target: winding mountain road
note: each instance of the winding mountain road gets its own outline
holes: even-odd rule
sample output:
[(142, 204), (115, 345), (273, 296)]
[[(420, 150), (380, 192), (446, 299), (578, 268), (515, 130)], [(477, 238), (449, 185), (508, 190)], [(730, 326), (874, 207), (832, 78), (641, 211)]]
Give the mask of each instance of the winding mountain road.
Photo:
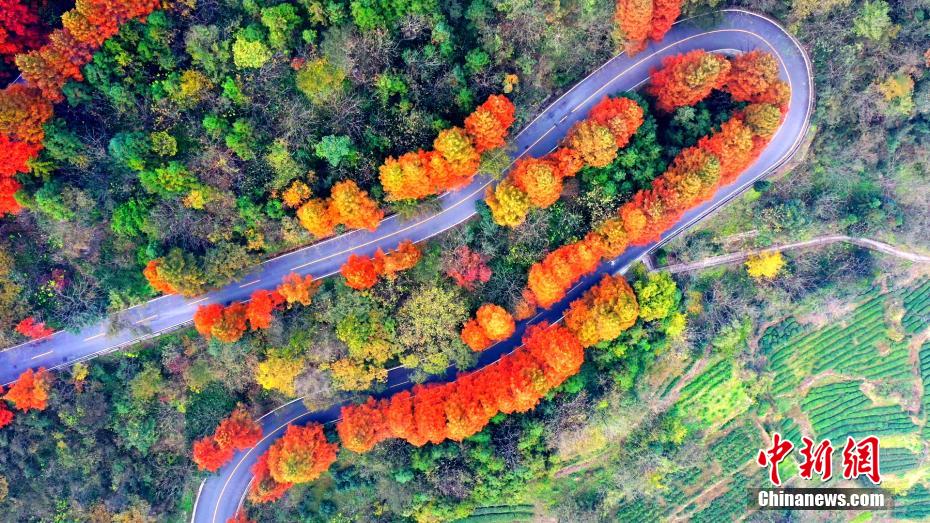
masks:
[[(602, 274), (623, 272), (634, 262), (722, 206), (756, 181), (783, 165), (797, 151), (807, 131), (813, 106), (813, 92), (810, 61), (800, 43), (776, 23), (765, 17), (742, 10), (726, 10), (718, 13), (676, 23), (662, 42), (651, 44), (635, 58), (622, 54), (613, 58), (576, 85), (545, 110), (516, 137), (517, 153), (541, 156), (553, 148), (573, 123), (584, 117), (588, 109), (605, 95), (635, 89), (647, 80), (650, 69), (658, 67), (663, 57), (696, 49), (729, 53), (761, 49), (774, 53), (779, 59), (782, 78), (790, 83), (792, 94), (787, 119), (757, 161), (733, 183), (718, 190), (713, 199), (691, 210), (658, 242), (647, 246), (630, 248), (620, 256), (601, 265), (597, 272), (581, 280), (560, 303), (530, 319), (519, 323), (514, 336), (481, 353), (478, 367), (494, 364), (503, 355), (515, 350), (527, 325), (541, 321), (557, 322), (570, 303), (598, 281)], [(254, 288), (271, 287), (285, 274), (292, 270), (320, 277), (336, 272), (349, 253), (371, 254), (379, 247), (391, 247), (403, 238), (421, 241), (461, 223), (474, 213), (474, 204), (491, 180), (480, 176), (465, 190), (443, 196), (443, 210), (418, 222), (403, 222), (395, 218), (386, 219), (376, 233), (354, 232), (265, 263), (261, 269), (238, 284), (209, 295), (204, 301), (226, 301), (242, 298)], [(260, 419), (265, 437), (253, 448), (237, 453), (232, 462), (204, 481), (200, 488), (192, 519), (196, 523), (223, 523), (233, 516), (243, 502), (252, 478), (249, 468), (290, 423), (334, 423), (338, 418), (341, 405), (334, 405), (326, 410), (309, 412), (299, 398), (268, 413)], [(195, 302), (169, 297), (143, 307), (131, 316), (135, 321), (149, 314), (159, 314), (151, 320), (153, 328), (162, 329), (190, 319)], [(411, 386), (408, 369), (399, 367), (389, 371), (386, 390), (382, 397)], [(68, 364), (68, 357), (86, 357), (94, 352), (85, 348), (65, 352), (52, 360), (56, 365)], [(450, 368), (437, 382), (452, 379), (457, 371)], [(20, 361), (20, 369), (36, 364)]]

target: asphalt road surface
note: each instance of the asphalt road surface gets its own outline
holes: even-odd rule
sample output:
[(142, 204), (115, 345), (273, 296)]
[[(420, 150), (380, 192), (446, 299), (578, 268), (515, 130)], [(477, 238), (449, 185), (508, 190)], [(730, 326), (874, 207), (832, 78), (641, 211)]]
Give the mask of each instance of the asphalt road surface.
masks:
[[(552, 150), (575, 122), (585, 117), (589, 108), (607, 95), (636, 89), (647, 81), (650, 70), (658, 67), (663, 57), (697, 49), (733, 54), (761, 48), (779, 57), (782, 78), (790, 83), (792, 95), (788, 117), (758, 160), (733, 183), (718, 190), (713, 199), (690, 211), (658, 242), (647, 246), (630, 248), (620, 256), (601, 265), (596, 273), (584, 278), (557, 305), (518, 325), (515, 335), (481, 353), (478, 367), (489, 365), (516, 348), (527, 325), (541, 321), (557, 322), (571, 301), (578, 298), (604, 274), (624, 271), (629, 265), (683, 231), (786, 162), (796, 152), (807, 131), (813, 104), (810, 63), (801, 45), (781, 27), (765, 17), (741, 10), (728, 10), (676, 23), (662, 42), (650, 44), (644, 51), (633, 57), (622, 54), (611, 59), (555, 101), (515, 137), (515, 156), (541, 156)], [(474, 215), (474, 202), (481, 199), (491, 179), (478, 175), (467, 188), (441, 196), (442, 209), (426, 217), (404, 220), (396, 216), (386, 217), (375, 232), (354, 231), (266, 261), (241, 280), (198, 298), (163, 296), (120, 313), (118, 323), (102, 322), (74, 333), (60, 331), (44, 339), (25, 343), (0, 352), (0, 383), (9, 383), (27, 368), (60, 368), (107, 353), (189, 323), (198, 305), (243, 300), (256, 289), (276, 287), (284, 275), (295, 272), (320, 278), (336, 273), (351, 253), (370, 256), (379, 248), (389, 250), (405, 239), (420, 242), (460, 224)], [(265, 438), (253, 448), (236, 454), (233, 461), (202, 483), (194, 509), (193, 522), (224, 522), (234, 515), (243, 500), (252, 478), (249, 468), (290, 423), (334, 423), (338, 418), (341, 405), (310, 413), (299, 398), (261, 417)], [(399, 367), (389, 371), (385, 396), (411, 386), (408, 369)], [(436, 377), (437, 382), (453, 378), (457, 370), (450, 368), (446, 375)]]

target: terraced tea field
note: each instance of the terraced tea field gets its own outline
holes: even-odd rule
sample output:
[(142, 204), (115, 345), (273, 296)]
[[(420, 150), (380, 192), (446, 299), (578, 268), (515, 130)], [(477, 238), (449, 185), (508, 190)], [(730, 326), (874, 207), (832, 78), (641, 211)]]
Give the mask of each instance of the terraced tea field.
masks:
[[(762, 434), (776, 432), (800, 446), (802, 436), (831, 439), (834, 444), (834, 471), (840, 470), (840, 450), (847, 436), (877, 435), (882, 439), (881, 468), (884, 485), (895, 490), (895, 518), (922, 519), (930, 518), (930, 431), (927, 427), (927, 415), (930, 405), (930, 342), (927, 331), (930, 320), (930, 279), (924, 278), (884, 293), (878, 286), (860, 296), (851, 311), (838, 320), (811, 325), (790, 317), (766, 329), (757, 340), (759, 350), (752, 364), (738, 359), (714, 357), (703, 371), (681, 389), (675, 408), (695, 437), (701, 438), (709, 457), (698, 465), (683, 460), (675, 471), (660, 477), (658, 493), (624, 503), (616, 513), (619, 521), (730, 521), (745, 515), (745, 487), (768, 484), (766, 472), (755, 464), (755, 454), (764, 445)], [(782, 477), (792, 477), (789, 486), (820, 486), (819, 482), (797, 478), (798, 462), (792, 459), (780, 467)], [(754, 379), (771, 382), (755, 399), (749, 382)], [(662, 385), (664, 397), (678, 380)]]

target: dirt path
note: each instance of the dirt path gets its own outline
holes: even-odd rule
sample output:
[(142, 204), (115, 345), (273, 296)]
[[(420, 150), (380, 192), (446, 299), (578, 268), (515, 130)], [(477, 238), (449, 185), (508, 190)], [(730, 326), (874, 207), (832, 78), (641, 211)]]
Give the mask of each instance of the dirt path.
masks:
[(708, 258), (695, 262), (676, 264), (654, 269), (667, 271), (673, 273), (682, 273), (705, 269), (711, 267), (745, 261), (751, 256), (770, 252), (810, 248), (840, 242), (849, 243), (916, 263), (930, 264), (930, 256), (923, 255), (903, 250), (889, 244), (867, 238), (852, 237), (844, 235), (829, 235), (790, 244), (762, 249), (748, 250)]

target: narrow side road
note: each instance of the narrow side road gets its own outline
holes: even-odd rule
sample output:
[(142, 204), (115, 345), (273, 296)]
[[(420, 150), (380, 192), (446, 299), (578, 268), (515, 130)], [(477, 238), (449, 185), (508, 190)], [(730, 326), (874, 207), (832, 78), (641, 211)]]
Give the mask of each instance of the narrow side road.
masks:
[(694, 262), (675, 264), (662, 267), (649, 268), (653, 271), (666, 271), (674, 274), (697, 271), (712, 267), (745, 261), (752, 256), (771, 252), (809, 248), (841, 242), (850, 243), (865, 248), (886, 254), (915, 263), (930, 264), (930, 257), (900, 249), (892, 245), (872, 239), (842, 235), (831, 235), (814, 238), (810, 240), (761, 249), (746, 250), (708, 258)]

